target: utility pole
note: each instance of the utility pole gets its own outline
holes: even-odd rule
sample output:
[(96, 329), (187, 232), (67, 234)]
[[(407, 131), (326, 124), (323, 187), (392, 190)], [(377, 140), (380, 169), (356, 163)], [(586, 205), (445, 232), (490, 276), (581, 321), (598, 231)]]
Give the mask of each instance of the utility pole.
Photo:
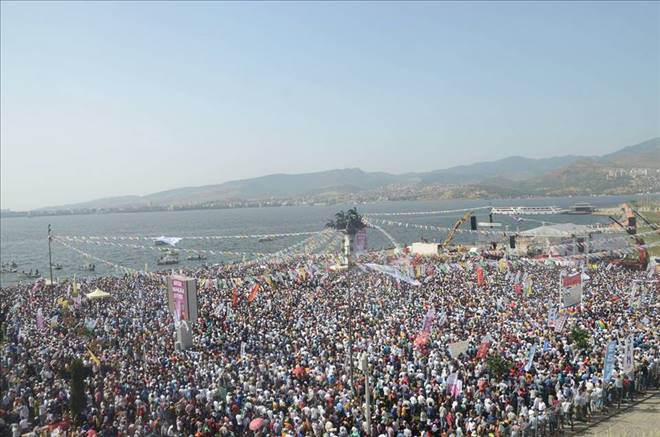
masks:
[(49, 263), (50, 281), (50, 285), (53, 286), (53, 281), (52, 262), (52, 256), (51, 245), (52, 239), (51, 226), (52, 225), (48, 224), (48, 241), (49, 259)]

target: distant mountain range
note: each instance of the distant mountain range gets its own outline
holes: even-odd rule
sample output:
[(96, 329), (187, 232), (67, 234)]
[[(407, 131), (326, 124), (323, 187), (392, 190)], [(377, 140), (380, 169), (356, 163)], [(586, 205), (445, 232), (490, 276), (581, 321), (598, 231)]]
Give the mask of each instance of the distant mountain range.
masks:
[(140, 196), (113, 197), (62, 206), (42, 208), (41, 210), (90, 209), (133, 209), (170, 206), (220, 205), (242, 201), (265, 201), (275, 199), (292, 201), (329, 201), (403, 199), (425, 199), (459, 197), (505, 197), (539, 195), (618, 194), (646, 191), (658, 191), (660, 187), (660, 138), (654, 138), (642, 143), (626, 147), (616, 152), (600, 156), (566, 156), (538, 159), (515, 156), (494, 161), (482, 162), (423, 173), (392, 174), (381, 172), (365, 172), (357, 168), (341, 169), (302, 174), (275, 174), (254, 178), (196, 187), (186, 187)]

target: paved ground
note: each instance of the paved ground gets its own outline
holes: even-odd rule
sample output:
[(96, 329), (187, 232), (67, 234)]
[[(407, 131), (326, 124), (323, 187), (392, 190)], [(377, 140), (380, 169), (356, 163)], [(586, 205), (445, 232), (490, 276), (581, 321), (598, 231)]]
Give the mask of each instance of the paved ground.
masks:
[(610, 418), (606, 418), (600, 422), (577, 434), (581, 436), (626, 437), (660, 437), (660, 393), (656, 392), (652, 397), (634, 405), (628, 406), (624, 411), (624, 405), (622, 405), (622, 411)]

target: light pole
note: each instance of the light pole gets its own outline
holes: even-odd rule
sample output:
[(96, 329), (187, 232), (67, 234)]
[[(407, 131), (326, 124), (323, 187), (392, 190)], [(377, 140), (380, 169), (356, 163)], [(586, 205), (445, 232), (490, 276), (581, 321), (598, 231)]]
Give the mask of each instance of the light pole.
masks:
[(350, 271), (353, 265), (353, 261), (352, 257), (353, 253), (353, 236), (347, 230), (344, 231), (344, 241), (342, 251), (342, 267), (346, 269), (347, 277), (347, 289), (348, 293), (347, 298), (349, 321), (348, 319), (348, 344), (349, 366), (349, 380), (351, 388), (351, 393), (355, 394), (353, 371), (353, 306), (350, 301), (351, 293), (352, 295), (351, 284)]
[(51, 226), (52, 225), (48, 224), (48, 240), (49, 260), (49, 265), (50, 281), (50, 285), (53, 286), (53, 281), (52, 262), (52, 258), (51, 243), (52, 241)]
[[(350, 301), (346, 303), (348, 303), (349, 307), (349, 316), (348, 327), (349, 335), (348, 344), (349, 366), (349, 380), (351, 388), (352, 393), (355, 393), (353, 373), (353, 331), (352, 326), (353, 322), (352, 320), (353, 316), (352, 309), (352, 305)], [(350, 281), (349, 283), (349, 294), (350, 292)]]
[(349, 364), (348, 375), (352, 395), (355, 396), (355, 392), (353, 372), (353, 308), (351, 300), (352, 295), (350, 271), (354, 266), (353, 256), (355, 236), (358, 230), (364, 228), (366, 225), (356, 208), (351, 208), (347, 212), (341, 211), (335, 214), (335, 220), (331, 220), (326, 226), (331, 227), (343, 233), (343, 241), (339, 265), (337, 267), (337, 271), (347, 271), (346, 284), (347, 288), (346, 299), (348, 307), (348, 343), (347, 348)]
[(367, 436), (371, 436), (371, 397), (369, 379), (370, 378), (368, 366), (368, 359), (366, 351), (363, 351), (361, 358), (361, 365), (362, 369), (365, 379), (365, 409), (366, 425), (367, 431), (366, 429)]

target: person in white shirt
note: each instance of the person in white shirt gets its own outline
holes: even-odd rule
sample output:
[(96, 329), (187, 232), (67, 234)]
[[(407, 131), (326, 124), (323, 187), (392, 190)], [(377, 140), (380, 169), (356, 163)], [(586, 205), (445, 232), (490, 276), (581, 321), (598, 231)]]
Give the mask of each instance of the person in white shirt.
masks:
[(563, 399), (565, 400), (562, 403), (562, 424), (566, 423), (570, 424), (571, 428), (571, 430), (574, 430), (574, 426), (572, 410), (573, 410), (571, 401), (567, 399)]
[(591, 412), (597, 411), (595, 412), (600, 412), (602, 407), (602, 401), (603, 391), (600, 385), (601, 384), (597, 384), (591, 393), (590, 401), (591, 405)]

